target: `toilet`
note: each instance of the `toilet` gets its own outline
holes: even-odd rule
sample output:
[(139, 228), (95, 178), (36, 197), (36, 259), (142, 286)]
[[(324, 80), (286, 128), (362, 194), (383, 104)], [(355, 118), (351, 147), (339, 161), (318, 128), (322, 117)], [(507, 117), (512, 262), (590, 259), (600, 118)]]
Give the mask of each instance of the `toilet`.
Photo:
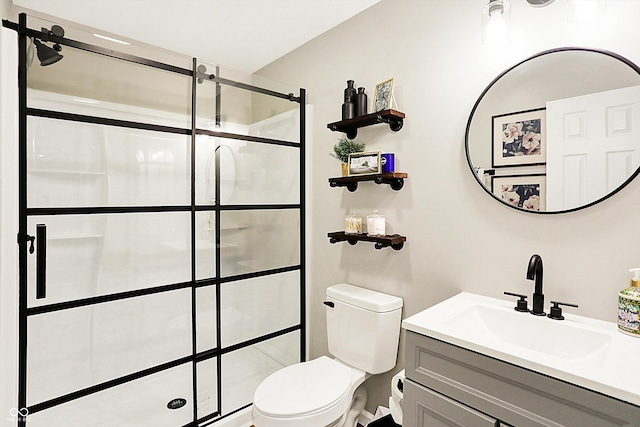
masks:
[(270, 375), (256, 388), (252, 411), (252, 419), (254, 427), (355, 427), (359, 416), (366, 403), (367, 395), (363, 382), (372, 375), (387, 372), (396, 365), (403, 302), (401, 298), (343, 283), (329, 287), (326, 292), (326, 309), (328, 350), (335, 358), (322, 356), (313, 360), (288, 366)]

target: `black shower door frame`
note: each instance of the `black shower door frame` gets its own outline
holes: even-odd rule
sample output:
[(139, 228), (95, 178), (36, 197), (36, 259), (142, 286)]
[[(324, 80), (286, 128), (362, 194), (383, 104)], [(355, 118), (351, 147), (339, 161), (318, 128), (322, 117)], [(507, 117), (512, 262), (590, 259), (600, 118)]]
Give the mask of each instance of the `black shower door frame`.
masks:
[[(18, 427), (27, 427), (30, 415), (156, 373), (185, 364), (192, 364), (193, 402), (193, 420), (184, 426), (199, 426), (214, 423), (245, 408), (250, 404), (229, 413), (222, 413), (221, 355), (296, 331), (300, 332), (299, 357), (301, 361), (306, 360), (305, 263), (305, 178), (306, 91), (300, 87), (298, 96), (286, 94), (204, 73), (198, 70), (198, 62), (194, 57), (192, 69), (186, 69), (67, 38), (48, 35), (48, 41), (112, 58), (191, 77), (191, 128), (181, 128), (34, 108), (27, 106), (27, 38), (40, 39), (44, 35), (42, 31), (27, 28), (27, 15), (20, 13), (18, 24), (3, 19), (3, 26), (18, 32), (19, 136), (19, 166), (18, 170), (19, 188), (19, 227), (18, 231), (19, 267), (18, 395), (17, 404), (20, 411), (17, 421)], [(189, 205), (169, 206), (114, 206), (34, 208), (27, 205), (27, 145), (28, 117), (34, 117), (175, 134), (190, 137), (190, 156), (191, 192)], [(180, 289), (191, 289), (191, 333), (192, 351), (189, 356), (158, 365), (32, 405), (27, 405), (27, 351), (29, 340), (27, 323), (30, 317), (172, 291)], [(29, 307), (27, 267), (29, 256), (36, 256), (38, 267), (46, 266), (46, 228), (38, 228), (36, 236), (29, 236), (28, 221), (30, 217), (46, 216), (163, 213), (189, 213), (191, 220), (191, 277), (190, 281)], [(216, 179), (216, 205), (197, 205), (195, 196), (196, 174), (196, 135), (203, 135), (299, 149), (299, 204), (247, 205), (220, 205), (220, 180)], [(220, 218), (222, 211), (297, 210), (299, 223), (299, 264), (290, 266), (221, 278), (220, 259)], [(224, 348), (220, 340), (220, 284), (294, 271), (300, 272), (299, 293), (300, 321), (297, 325)], [(196, 95), (198, 81), (206, 80), (219, 85), (229, 85), (249, 91), (284, 99), (299, 104), (299, 142), (295, 142), (200, 129), (196, 125)], [(214, 212), (216, 219), (216, 266), (215, 277), (197, 280), (196, 275), (196, 213), (204, 211)], [(199, 352), (196, 348), (196, 290), (207, 286), (216, 286), (216, 304), (217, 345), (215, 349)], [(198, 419), (197, 403), (197, 362), (217, 358), (218, 411)], [(36, 272), (37, 283), (36, 298), (46, 298), (46, 274)], [(219, 97), (215, 108), (219, 114)]]

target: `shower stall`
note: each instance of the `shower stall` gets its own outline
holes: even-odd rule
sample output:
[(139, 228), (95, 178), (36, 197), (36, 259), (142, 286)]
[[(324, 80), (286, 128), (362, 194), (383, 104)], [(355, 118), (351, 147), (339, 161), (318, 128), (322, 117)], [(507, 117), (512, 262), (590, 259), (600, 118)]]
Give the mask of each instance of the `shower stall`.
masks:
[(3, 26), (18, 32), (19, 88), (19, 323), (17, 408), (11, 413), (18, 427), (171, 427), (221, 425), (250, 406), (255, 388), (269, 373), (305, 359), (305, 141), (307, 108), (304, 89), (291, 90), (283, 85), (168, 52), (124, 44), (115, 38), (97, 39), (90, 33), (22, 15), (17, 23), (3, 20)]

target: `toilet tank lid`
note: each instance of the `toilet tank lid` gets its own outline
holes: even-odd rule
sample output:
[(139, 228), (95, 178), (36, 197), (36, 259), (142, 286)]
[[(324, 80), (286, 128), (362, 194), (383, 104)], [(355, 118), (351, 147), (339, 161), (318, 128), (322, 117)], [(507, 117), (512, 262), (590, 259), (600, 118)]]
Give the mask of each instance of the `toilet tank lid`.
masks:
[(342, 283), (328, 287), (326, 293), (327, 297), (368, 310), (381, 313), (396, 310), (403, 306), (403, 302), (402, 298), (363, 288), (346, 283)]

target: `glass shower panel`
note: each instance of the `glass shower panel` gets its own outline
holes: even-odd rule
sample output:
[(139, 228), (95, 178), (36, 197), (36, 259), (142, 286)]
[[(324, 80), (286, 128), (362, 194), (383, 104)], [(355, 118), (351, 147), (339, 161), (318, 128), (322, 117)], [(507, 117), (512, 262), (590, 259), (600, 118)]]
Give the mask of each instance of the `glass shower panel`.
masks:
[(198, 280), (216, 277), (216, 236), (215, 211), (202, 211), (196, 213), (195, 221), (196, 231), (196, 279)]
[[(206, 67), (206, 74), (215, 74), (217, 79), (205, 79), (196, 87), (196, 124), (199, 129), (224, 132), (292, 142), (300, 142), (299, 104), (288, 99), (289, 94), (298, 93), (298, 89), (285, 84), (247, 74), (243, 72), (221, 67), (217, 72), (215, 65), (204, 63), (199, 64)], [(261, 88), (256, 91), (250, 89)]]
[(237, 344), (290, 327), (298, 325), (301, 321), (300, 316), (300, 271), (293, 271), (274, 275), (264, 276), (223, 284), (221, 288), (221, 332), (222, 346), (227, 347)]
[(146, 288), (159, 285), (188, 282), (191, 278), (190, 212), (169, 212), (165, 213), (152, 213), (84, 215), (33, 216), (28, 219), (28, 233), (35, 236), (36, 224), (46, 224), (47, 229), (46, 250), (46, 298), (35, 300), (37, 252), (28, 256), (28, 299), (29, 307)]
[[(200, 353), (209, 350), (214, 350), (217, 346), (217, 330), (216, 307), (216, 286), (212, 285), (211, 286), (201, 287), (196, 289), (196, 334), (197, 352)], [(187, 319), (189, 324), (192, 319)]]
[(223, 277), (297, 265), (300, 263), (300, 213), (298, 209), (274, 209), (272, 210), (233, 210), (221, 212), (221, 245), (220, 252), (221, 273)]
[(63, 45), (63, 59), (47, 67), (40, 66), (34, 61), (28, 69), (28, 107), (70, 113), (190, 129), (191, 89), (191, 76), (184, 74), (180, 74), (127, 61), (114, 59), (106, 56)]
[(139, 297), (31, 316), (28, 320), (28, 333), (31, 338), (28, 346), (27, 359), (29, 373), (27, 387), (27, 401), (30, 405), (51, 399), (184, 357), (191, 355), (191, 324), (183, 321), (185, 316), (189, 316), (191, 308), (191, 289), (184, 289)]
[(298, 204), (300, 199), (300, 180), (299, 176), (300, 152), (298, 148), (285, 146), (234, 140), (222, 140), (220, 150), (222, 156), (223, 151), (231, 152), (228, 161), (220, 162), (220, 176), (234, 177), (233, 181), (222, 181), (220, 190), (221, 204), (245, 205), (250, 204)]
[(269, 375), (286, 366), (299, 362), (300, 346), (300, 331), (295, 331), (266, 341), (222, 355), (222, 405), (223, 415), (252, 403), (256, 387)]
[[(195, 201), (197, 205), (215, 205), (216, 203), (216, 141), (219, 139), (203, 135), (196, 135), (195, 152)], [(227, 157), (230, 153), (226, 150), (224, 150), (222, 161), (226, 161)], [(225, 182), (234, 177), (221, 176), (221, 181)]]
[(190, 203), (190, 136), (173, 134), (36, 117), (29, 117), (28, 122), (28, 207), (61, 207), (167, 205), (186, 205)]
[[(98, 427), (139, 427), (143, 426), (164, 427), (174, 427), (187, 425), (191, 421), (193, 412), (193, 385), (191, 379), (192, 364), (186, 363), (177, 367), (141, 378), (40, 412), (29, 414), (27, 418), (29, 427), (60, 427), (67, 426)], [(185, 399), (187, 404), (175, 409), (169, 409), (168, 404), (176, 399)]]
[(298, 204), (300, 199), (300, 150), (296, 147), (204, 136), (199, 134), (196, 145), (196, 203), (200, 205), (214, 205), (216, 200), (215, 188), (216, 182), (216, 155), (219, 159), (220, 199), (219, 203), (224, 205), (273, 204)]
[(197, 363), (197, 374), (198, 382), (197, 386), (198, 392), (198, 398), (197, 415), (199, 419), (210, 415), (218, 411), (218, 389), (217, 385), (218, 381), (217, 374), (218, 371), (217, 366), (218, 358), (212, 358)]

